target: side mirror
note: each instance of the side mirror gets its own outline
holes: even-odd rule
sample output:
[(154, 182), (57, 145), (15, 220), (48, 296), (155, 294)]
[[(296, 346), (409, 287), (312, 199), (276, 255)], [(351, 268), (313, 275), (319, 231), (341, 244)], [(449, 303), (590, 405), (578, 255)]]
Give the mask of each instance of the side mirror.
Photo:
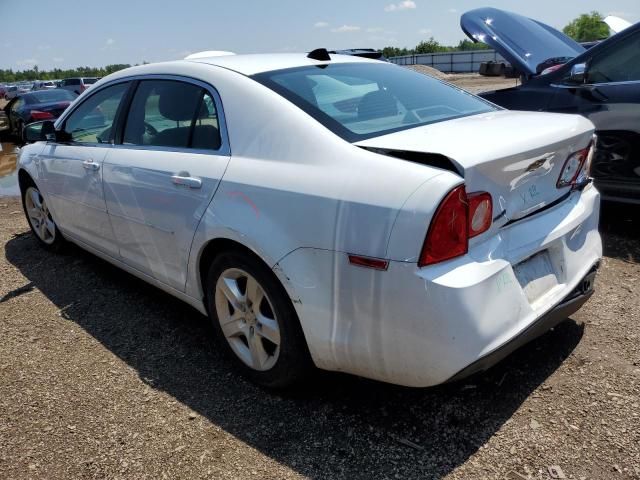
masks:
[(55, 141), (57, 136), (53, 121), (48, 120), (34, 122), (24, 126), (22, 138), (24, 139), (25, 143), (32, 143), (40, 141)]
[(587, 71), (586, 63), (580, 63), (572, 66), (570, 73), (567, 79), (567, 83), (576, 84), (584, 84), (586, 79), (586, 69)]

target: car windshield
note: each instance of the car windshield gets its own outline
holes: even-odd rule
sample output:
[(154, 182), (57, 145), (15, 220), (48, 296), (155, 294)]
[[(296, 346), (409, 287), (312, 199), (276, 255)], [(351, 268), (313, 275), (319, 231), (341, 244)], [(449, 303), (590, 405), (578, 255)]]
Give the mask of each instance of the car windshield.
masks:
[(71, 101), (75, 100), (76, 96), (72, 93), (67, 90), (59, 89), (52, 90), (46, 90), (34, 92), (28, 95), (31, 101), (28, 103), (41, 103), (54, 102)]
[(368, 63), (335, 64), (289, 69), (256, 74), (252, 78), (275, 91), (302, 109), (336, 134), (348, 141), (353, 142), (418, 126), (496, 110), (495, 106), (462, 90), (430, 77), (399, 66), (381, 63)]

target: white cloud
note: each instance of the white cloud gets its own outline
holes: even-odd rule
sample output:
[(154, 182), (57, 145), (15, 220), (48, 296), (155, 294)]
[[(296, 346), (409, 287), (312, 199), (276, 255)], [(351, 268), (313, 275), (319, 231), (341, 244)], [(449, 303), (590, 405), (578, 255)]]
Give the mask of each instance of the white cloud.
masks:
[(428, 28), (421, 28), (418, 33), (424, 35), (432, 33), (432, 29)]
[(115, 44), (115, 40), (112, 38), (108, 38), (106, 41), (106, 46), (111, 46)]
[(449, 11), (449, 13), (453, 13), (454, 14), (458, 12), (459, 11), (455, 8), (451, 8), (447, 11)]
[(29, 67), (29, 68), (37, 64), (38, 60), (34, 58), (26, 58), (28, 59), (24, 59), (16, 61), (16, 65), (20, 67)]
[(64, 61), (64, 58), (60, 57), (53, 57), (52, 60), (54, 63), (60, 63)]
[(349, 25), (343, 25), (343, 26), (336, 28), (335, 28), (330, 31), (337, 33), (344, 33), (357, 32), (361, 30), (361, 27), (357, 26)]
[(379, 33), (384, 32), (384, 29), (380, 27), (370, 27), (366, 29), (366, 32), (371, 33)]
[(384, 10), (387, 12), (401, 11), (402, 10), (416, 9), (417, 7), (416, 3), (412, 0), (404, 0), (396, 4), (390, 4), (384, 7)]
[(50, 45), (39, 45), (38, 44), (37, 49), (41, 51), (46, 50), (52, 49)]
[(323, 21), (319, 21), (314, 24), (314, 28), (325, 28), (329, 26), (329, 23)]

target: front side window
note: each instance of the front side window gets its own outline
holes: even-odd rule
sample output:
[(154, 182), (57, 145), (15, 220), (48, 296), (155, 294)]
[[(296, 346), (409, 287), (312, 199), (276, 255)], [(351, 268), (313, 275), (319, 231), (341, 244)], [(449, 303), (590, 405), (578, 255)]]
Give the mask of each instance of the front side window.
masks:
[(179, 148), (192, 148), (217, 150), (221, 143), (215, 102), (209, 93), (199, 86), (189, 83), (171, 80), (145, 80), (140, 82), (132, 101), (125, 125), (123, 143), (131, 145), (159, 146)]
[(331, 64), (320, 67), (303, 67), (257, 74), (252, 78), (275, 91), (299, 107), (342, 138), (352, 142), (418, 126), (496, 110), (494, 106), (477, 97), (425, 75), (394, 65), (380, 62), (376, 63)]
[(12, 112), (16, 112), (25, 105), (25, 101), (24, 98), (18, 98), (14, 103), (11, 108)]
[(588, 83), (602, 83), (632, 81), (640, 80), (640, 34), (636, 33), (630, 37), (619, 42), (599, 54), (592, 60), (588, 70)]
[(110, 141), (113, 126), (118, 108), (123, 97), (128, 87), (128, 83), (121, 83), (103, 89), (86, 99), (67, 119), (64, 126), (64, 130), (71, 136), (71, 140), (76, 143), (105, 143)]

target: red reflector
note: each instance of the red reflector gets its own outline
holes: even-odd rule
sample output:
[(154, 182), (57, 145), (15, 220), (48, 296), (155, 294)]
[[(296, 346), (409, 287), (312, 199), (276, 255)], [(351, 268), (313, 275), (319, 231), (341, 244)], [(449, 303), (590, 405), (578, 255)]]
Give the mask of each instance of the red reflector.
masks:
[(31, 111), (31, 118), (34, 120), (40, 120), (51, 119), (55, 117), (51, 114), (52, 113), (40, 111), (34, 110), (35, 111)]
[(466, 254), (468, 250), (469, 213), (466, 193), (464, 185), (460, 185), (451, 191), (440, 204), (437, 209), (430, 226), (418, 262), (419, 267), (434, 264)]
[(469, 238), (476, 236), (488, 230), (492, 223), (492, 215), (493, 209), (492, 202), (492, 198), (490, 194), (486, 192), (481, 192), (477, 193), (468, 194), (469, 210)]
[(358, 266), (380, 270), (387, 270), (389, 262), (386, 260), (380, 259), (349, 254), (348, 256), (350, 264)]

